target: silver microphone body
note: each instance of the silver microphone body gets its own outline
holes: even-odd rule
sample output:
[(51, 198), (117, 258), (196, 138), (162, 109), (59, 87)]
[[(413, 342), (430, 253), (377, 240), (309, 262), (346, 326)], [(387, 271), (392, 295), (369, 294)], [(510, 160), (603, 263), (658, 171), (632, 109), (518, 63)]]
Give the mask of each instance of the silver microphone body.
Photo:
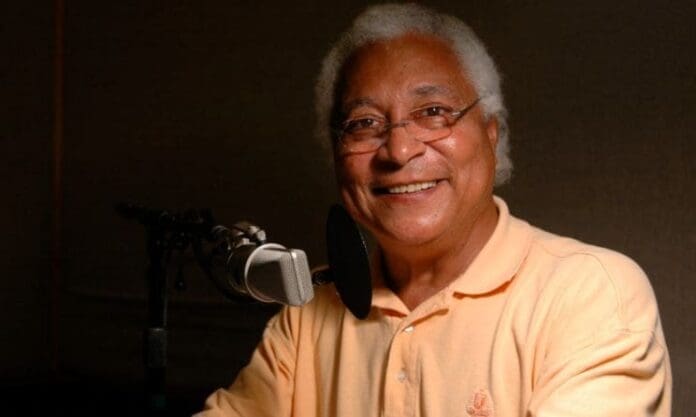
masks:
[[(329, 266), (310, 270), (305, 251), (297, 249), (289, 249), (277, 243), (267, 243), (265, 232), (254, 224), (244, 221), (235, 223), (231, 229), (221, 225), (210, 226), (204, 222), (206, 238), (194, 241), (193, 249), (199, 264), (218, 289), (234, 302), (244, 302), (249, 298), (268, 303), (277, 303), (294, 306), (301, 306), (312, 300), (314, 293), (313, 285), (322, 285), (330, 282), (334, 284), (336, 291), (347, 308), (357, 319), (365, 319), (371, 310), (372, 290), (371, 269), (364, 239), (357, 225), (341, 205), (333, 205), (328, 213), (326, 238)], [(201, 225), (198, 221), (196, 225), (200, 229)]]
[(314, 295), (311, 273), (305, 252), (298, 249), (288, 249), (280, 244), (272, 243), (265, 243), (260, 245), (248, 244), (237, 247), (230, 255), (226, 265), (228, 284), (237, 292), (251, 297), (262, 302), (282, 304), (296, 306), (304, 305), (312, 299)]

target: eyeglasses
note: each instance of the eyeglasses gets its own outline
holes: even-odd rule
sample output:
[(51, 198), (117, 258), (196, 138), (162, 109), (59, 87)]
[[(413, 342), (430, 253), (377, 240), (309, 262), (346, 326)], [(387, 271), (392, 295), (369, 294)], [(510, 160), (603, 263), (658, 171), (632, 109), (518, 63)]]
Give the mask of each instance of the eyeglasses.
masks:
[(339, 148), (342, 153), (367, 153), (379, 149), (386, 141), (388, 132), (395, 128), (404, 127), (411, 136), (422, 142), (430, 142), (442, 139), (450, 135), (452, 126), (480, 102), (483, 97), (480, 97), (462, 109), (454, 111), (446, 106), (434, 105), (412, 111), (409, 117), (398, 122), (390, 123), (386, 118), (370, 117), (365, 117), (344, 121), (336, 132), (338, 137)]

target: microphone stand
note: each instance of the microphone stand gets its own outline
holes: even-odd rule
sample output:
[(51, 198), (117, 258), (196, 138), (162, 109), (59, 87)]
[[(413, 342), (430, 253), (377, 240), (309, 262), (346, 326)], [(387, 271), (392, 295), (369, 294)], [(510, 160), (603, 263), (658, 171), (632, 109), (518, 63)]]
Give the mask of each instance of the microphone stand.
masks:
[[(166, 390), (168, 286), (167, 266), (174, 250), (183, 251), (192, 244), (200, 248), (202, 238), (208, 238), (214, 223), (210, 211), (206, 209), (198, 212), (192, 210), (179, 214), (171, 214), (164, 210), (154, 210), (130, 204), (117, 204), (116, 209), (124, 218), (136, 220), (145, 227), (148, 259), (147, 277), (147, 326), (144, 330), (144, 345), (145, 389), (147, 408), (152, 415), (163, 415), (167, 409)], [(176, 283), (178, 289), (184, 289), (184, 284), (180, 273)]]
[[(165, 210), (154, 210), (131, 204), (121, 203), (116, 206), (117, 211), (123, 218), (136, 220), (145, 227), (148, 258), (147, 279), (148, 284), (147, 309), (147, 326), (144, 331), (145, 392), (148, 409), (152, 415), (163, 415), (167, 408), (166, 393), (168, 284), (166, 267), (174, 250), (181, 252), (191, 247), (200, 267), (217, 288), (234, 303), (254, 303), (253, 299), (269, 302), (252, 293), (226, 281), (229, 256), (239, 249), (250, 246), (259, 247), (266, 242), (265, 231), (247, 222), (238, 222), (230, 229), (216, 224), (209, 209), (187, 211), (173, 214)], [(333, 281), (343, 302), (355, 317), (362, 319), (366, 318), (370, 310), (372, 294), (369, 261), (364, 241), (359, 230), (344, 208), (336, 204), (331, 207), (327, 224), (327, 241), (330, 268), (316, 275), (313, 280), (315, 284)], [(180, 268), (175, 285), (179, 289), (185, 288)]]
[(144, 333), (145, 390), (148, 409), (152, 412), (164, 411), (166, 407), (166, 392), (167, 338), (167, 309), (168, 305), (166, 264), (171, 254), (171, 236), (167, 236), (166, 230), (157, 224), (145, 223), (146, 232), (147, 250), (149, 261), (147, 272), (148, 291), (147, 302), (147, 326)]

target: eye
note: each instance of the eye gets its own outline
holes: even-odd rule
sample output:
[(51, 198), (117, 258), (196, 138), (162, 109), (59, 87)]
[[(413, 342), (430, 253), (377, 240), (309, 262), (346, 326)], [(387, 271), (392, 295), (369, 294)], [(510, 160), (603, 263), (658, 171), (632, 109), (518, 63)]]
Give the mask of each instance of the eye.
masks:
[(343, 125), (343, 132), (349, 134), (356, 133), (365, 130), (369, 130), (377, 128), (381, 122), (374, 118), (366, 117), (346, 121)]
[(445, 116), (452, 112), (451, 108), (445, 106), (435, 105), (431, 105), (415, 111), (413, 114), (413, 118), (437, 117)]

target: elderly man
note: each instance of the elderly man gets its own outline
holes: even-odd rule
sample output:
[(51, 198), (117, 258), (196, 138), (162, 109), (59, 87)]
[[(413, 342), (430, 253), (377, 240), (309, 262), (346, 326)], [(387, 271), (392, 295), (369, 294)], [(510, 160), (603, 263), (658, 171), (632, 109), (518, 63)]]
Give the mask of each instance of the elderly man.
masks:
[(669, 416), (671, 380), (668, 356), (653, 293), (642, 269), (623, 255), (539, 230), (510, 215), (506, 203), (493, 195), (493, 186), (510, 177), (506, 115), (495, 66), (480, 41), (462, 21), (413, 5), (380, 5), (364, 11), (326, 57), (317, 87), (318, 133), (333, 145), (336, 174), (342, 199), (351, 216), (373, 234), (380, 247), (374, 257), (372, 308), (366, 320), (358, 320), (346, 310), (332, 288), (320, 288), (313, 302), (301, 308), (286, 308), (270, 321), (261, 342), (248, 365), (228, 390), (219, 390), (208, 399), (202, 416), (295, 416), (390, 417), (413, 416), (444, 417), (469, 416)]

